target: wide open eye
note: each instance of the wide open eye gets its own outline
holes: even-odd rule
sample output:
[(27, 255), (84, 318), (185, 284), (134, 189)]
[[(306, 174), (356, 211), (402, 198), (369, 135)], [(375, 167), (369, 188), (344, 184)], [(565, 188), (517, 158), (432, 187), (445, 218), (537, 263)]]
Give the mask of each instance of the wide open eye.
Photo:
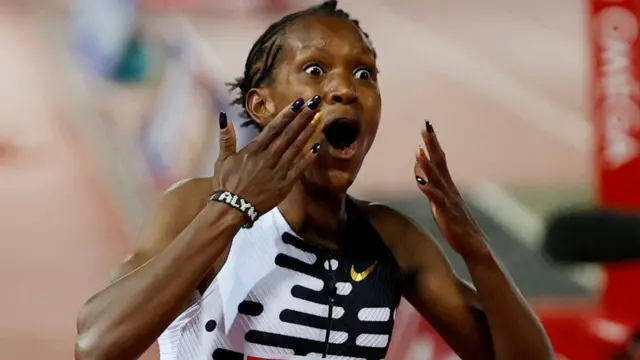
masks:
[(315, 64), (311, 64), (304, 67), (304, 71), (308, 74), (312, 76), (316, 77), (320, 76), (324, 74), (324, 70), (319, 65)]
[(354, 74), (355, 77), (360, 80), (368, 80), (372, 79), (372, 72), (366, 69), (358, 69)]

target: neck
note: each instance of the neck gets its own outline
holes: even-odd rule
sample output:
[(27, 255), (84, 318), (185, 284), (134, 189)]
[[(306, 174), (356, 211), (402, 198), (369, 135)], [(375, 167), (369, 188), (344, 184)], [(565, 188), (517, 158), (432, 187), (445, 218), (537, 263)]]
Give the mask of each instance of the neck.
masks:
[(298, 182), (288, 196), (277, 206), (291, 227), (297, 234), (309, 241), (324, 243), (329, 242), (328, 239), (333, 239), (334, 243), (346, 223), (346, 212), (345, 205), (346, 193), (338, 193), (300, 182)]

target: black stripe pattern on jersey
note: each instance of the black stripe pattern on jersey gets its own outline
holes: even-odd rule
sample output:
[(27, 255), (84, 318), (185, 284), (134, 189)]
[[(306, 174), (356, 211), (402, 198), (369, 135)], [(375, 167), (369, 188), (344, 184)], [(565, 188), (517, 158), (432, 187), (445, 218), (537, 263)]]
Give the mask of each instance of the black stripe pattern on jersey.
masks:
[[(353, 215), (353, 208), (349, 220), (348, 240), (342, 253), (333, 253), (310, 244), (292, 234), (284, 232), (282, 242), (286, 245), (273, 260), (277, 266), (302, 275), (321, 280), (324, 286), (319, 290), (306, 287), (304, 281), (291, 287), (290, 294), (293, 298), (306, 301), (316, 308), (312, 313), (286, 308), (280, 312), (278, 318), (282, 323), (327, 331), (329, 342), (254, 329), (249, 329), (245, 334), (245, 341), (249, 343), (290, 350), (297, 356), (306, 356), (311, 354), (372, 359), (383, 359), (386, 355), (394, 324), (394, 313), (400, 299), (401, 284), (398, 265), (389, 250), (367, 220)], [(264, 310), (264, 305), (254, 299), (245, 301), (239, 305), (239, 313), (249, 316), (259, 316)], [(217, 348), (213, 353), (213, 359), (239, 359), (235, 353)], [(315, 261), (310, 263), (294, 256), (301, 251), (315, 256)], [(354, 279), (352, 272), (360, 273), (373, 266), (373, 270), (361, 278)], [(334, 317), (330, 319), (327, 312), (331, 301)], [(327, 316), (317, 316), (320, 312)]]

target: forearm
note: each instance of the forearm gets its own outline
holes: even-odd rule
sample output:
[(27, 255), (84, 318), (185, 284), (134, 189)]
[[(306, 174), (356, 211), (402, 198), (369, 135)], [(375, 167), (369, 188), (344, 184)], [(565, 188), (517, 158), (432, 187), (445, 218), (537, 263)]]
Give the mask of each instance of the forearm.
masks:
[(239, 229), (242, 223), (242, 215), (224, 204), (208, 204), (185, 230), (162, 252), (142, 266), (112, 284), (91, 298), (84, 306), (78, 318), (78, 352), (84, 352), (88, 359), (136, 359), (153, 343), (164, 329), (177, 317), (190, 296), (208, 272), (213, 264), (222, 254)]
[(478, 299), (484, 310), (491, 333), (496, 359), (503, 360), (520, 359), (524, 357), (528, 359), (553, 359), (553, 352), (548, 337), (537, 317), (510, 278), (491, 251), (487, 249), (476, 256), (466, 256), (465, 261), (477, 291)]

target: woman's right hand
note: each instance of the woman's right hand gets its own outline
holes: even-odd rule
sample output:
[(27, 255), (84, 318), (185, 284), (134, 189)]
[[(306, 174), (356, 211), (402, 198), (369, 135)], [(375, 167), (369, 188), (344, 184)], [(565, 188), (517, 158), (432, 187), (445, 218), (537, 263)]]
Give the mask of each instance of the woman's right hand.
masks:
[(322, 113), (317, 111), (321, 100), (320, 96), (316, 96), (306, 103), (300, 98), (279, 114), (263, 129), (259, 135), (240, 151), (236, 152), (236, 139), (233, 125), (229, 123), (224, 113), (220, 113), (220, 153), (216, 163), (213, 184), (214, 191), (224, 190), (238, 195), (251, 203), (259, 214), (264, 214), (279, 204), (288, 194), (303, 172), (316, 157), (323, 138), (322, 133), (315, 133), (322, 120)]

